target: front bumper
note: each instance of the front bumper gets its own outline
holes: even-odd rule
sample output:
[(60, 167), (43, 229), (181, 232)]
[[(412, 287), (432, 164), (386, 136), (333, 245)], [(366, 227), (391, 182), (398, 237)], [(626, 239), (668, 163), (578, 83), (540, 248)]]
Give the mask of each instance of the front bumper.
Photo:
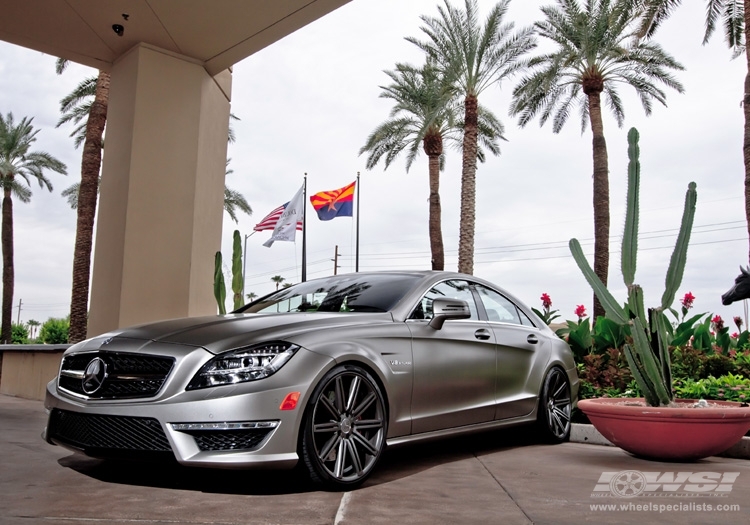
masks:
[[(156, 453), (171, 453), (179, 463), (190, 466), (229, 468), (291, 468), (298, 462), (297, 445), (304, 410), (313, 387), (333, 363), (330, 358), (301, 349), (283, 368), (270, 377), (256, 381), (185, 392), (184, 387), (204, 360), (191, 357), (178, 362), (159, 395), (149, 399), (105, 400), (80, 399), (58, 389), (56, 379), (47, 385), (45, 405), (49, 413), (48, 425), (43, 434), (44, 439), (50, 443), (96, 457), (138, 458)], [(281, 403), (289, 392), (300, 392), (299, 402), (294, 410), (280, 410)], [(212, 356), (206, 352), (206, 360)]]

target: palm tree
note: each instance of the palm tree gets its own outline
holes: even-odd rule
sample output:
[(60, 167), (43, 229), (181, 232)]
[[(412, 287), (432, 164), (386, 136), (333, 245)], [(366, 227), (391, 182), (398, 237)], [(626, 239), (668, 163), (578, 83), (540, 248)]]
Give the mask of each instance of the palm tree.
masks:
[(465, 0), (465, 10), (461, 11), (444, 0), (446, 6), (438, 6), (439, 17), (421, 16), (424, 25), (421, 29), (428, 38), (423, 42), (411, 37), (406, 39), (424, 51), (435, 61), (448, 78), (455, 78), (455, 85), (464, 100), (464, 120), (460, 226), (458, 271), (469, 274), (473, 274), (476, 186), (476, 173), (478, 153), (479, 115), (478, 97), (484, 90), (508, 77), (523, 65), (521, 57), (536, 46), (532, 29), (523, 29), (513, 34), (513, 23), (502, 24), (510, 0), (500, 0), (490, 12), (483, 27), (479, 24), (477, 0)]
[[(406, 168), (407, 173), (418, 154), (421, 146), (428, 158), (429, 178), (429, 233), (432, 257), (431, 262), (433, 270), (444, 270), (444, 250), (441, 227), (441, 206), (439, 192), (439, 172), (444, 168), (444, 150), (443, 145), (445, 141), (460, 143), (463, 132), (462, 107), (456, 98), (457, 92), (452, 81), (429, 62), (420, 68), (397, 63), (396, 70), (385, 72), (394, 82), (383, 88), (380, 97), (393, 99), (396, 103), (390, 114), (390, 118), (375, 129), (368, 138), (360, 153), (369, 152), (366, 167), (371, 170), (383, 157), (386, 169), (400, 153), (407, 149)], [(499, 154), (498, 139), (503, 139), (503, 125), (490, 111), (480, 107), (480, 141), (495, 155)], [(480, 161), (484, 161), (484, 153), (480, 147), (478, 153)]]
[[(593, 197), (595, 242), (594, 251), (594, 270), (603, 283), (607, 283), (609, 259), (609, 195), (607, 150), (603, 127), (601, 99), (603, 95), (619, 126), (623, 124), (624, 110), (616, 88), (619, 83), (630, 85), (636, 90), (646, 114), (651, 114), (654, 99), (666, 106), (666, 95), (655, 83), (661, 83), (681, 93), (684, 87), (667, 72), (684, 68), (654, 42), (634, 41), (640, 12), (634, 0), (588, 0), (582, 10), (577, 0), (557, 0), (557, 6), (542, 7), (545, 19), (535, 23), (536, 33), (556, 44), (556, 50), (529, 60), (530, 73), (514, 88), (511, 115), (519, 115), (519, 124), (523, 127), (538, 115), (541, 126), (552, 117), (552, 131), (558, 134), (575, 108), (580, 111), (582, 133), (589, 124), (592, 130), (593, 166)], [(604, 313), (599, 301), (594, 296), (594, 318)]]
[(254, 292), (249, 292), (251, 293), (246, 294), (247, 299), (250, 301), (251, 301), (258, 297)]
[[(76, 148), (84, 143), (81, 168), (81, 180), (77, 191), (69, 187), (67, 191), (75, 191), (77, 216), (76, 237), (74, 252), (70, 318), (69, 343), (76, 343), (86, 338), (87, 330), (89, 288), (93, 233), (98, 196), (104, 131), (106, 123), (110, 82), (110, 74), (100, 70), (97, 76), (88, 78), (79, 84), (73, 92), (61, 100), (61, 110), (62, 116), (57, 126), (71, 121), (78, 124), (85, 119), (71, 134), (75, 139)], [(63, 59), (58, 59), (56, 66), (57, 73), (61, 74), (69, 62)]]
[(275, 275), (277, 276), (273, 276), (271, 279), (276, 285), (276, 290), (278, 290), (280, 285), (285, 281), (285, 278), (281, 277), (283, 276)]
[[(721, 17), (724, 36), (729, 47), (733, 52), (733, 59), (744, 54), (747, 67), (743, 102), (744, 122), (743, 156), (745, 176), (744, 180), (745, 194), (745, 208), (748, 236), (750, 240), (750, 54), (747, 50), (746, 43), (750, 38), (750, 0), (706, 0), (706, 11), (705, 30), (703, 38), (703, 45), (707, 43), (716, 29), (717, 22)], [(651, 37), (658, 26), (681, 4), (681, 0), (641, 0), (645, 6), (640, 35)]]
[(36, 179), (41, 187), (52, 191), (52, 184), (44, 175), (43, 170), (49, 170), (66, 175), (66, 166), (47, 152), (29, 151), (39, 131), (32, 126), (33, 118), (24, 117), (17, 125), (11, 112), (6, 116), (0, 115), (0, 186), (3, 192), (1, 238), (3, 257), (3, 276), (2, 323), (0, 331), (0, 341), (7, 342), (11, 340), (11, 328), (14, 287), (13, 195), (23, 202), (29, 202), (32, 193), (29, 189), (32, 177)]
[(429, 234), (431, 250), (431, 264), (433, 270), (444, 270), (444, 249), (441, 226), (441, 208), (439, 192), (439, 173), (444, 165), (443, 140), (456, 140), (455, 133), (458, 129), (457, 106), (454, 101), (455, 91), (452, 86), (436, 68), (428, 63), (421, 68), (398, 64), (395, 71), (384, 71), (394, 82), (386, 87), (381, 86), (382, 91), (379, 97), (392, 99), (395, 103), (388, 120), (378, 126), (369, 136), (358, 154), (369, 152), (366, 165), (367, 169), (372, 169), (384, 158), (385, 169), (405, 150), (407, 150), (406, 167), (407, 174), (421, 146), (428, 158), (429, 180)]
[[(225, 185), (224, 198), (224, 210), (229, 214), (231, 219), (236, 223), (238, 223), (237, 214), (237, 210), (241, 211), (246, 214), (250, 215), (252, 214), (252, 210), (244, 195), (237, 191), (231, 189)], [(228, 167), (231, 159), (227, 159), (226, 164), (227, 166), (225, 174), (227, 176), (233, 173), (233, 170)], [(234, 135), (230, 125), (230, 133), (229, 138), (230, 142), (234, 142)]]
[(41, 324), (38, 320), (30, 319), (27, 323), (27, 324), (29, 328), (29, 339), (33, 340), (34, 339), (36, 338), (36, 335), (38, 328)]

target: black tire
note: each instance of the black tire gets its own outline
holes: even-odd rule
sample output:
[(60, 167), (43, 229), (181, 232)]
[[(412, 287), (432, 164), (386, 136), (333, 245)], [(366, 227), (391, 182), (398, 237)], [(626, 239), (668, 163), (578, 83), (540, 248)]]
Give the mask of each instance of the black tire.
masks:
[(371, 473), (383, 452), (387, 430), (387, 419), (384, 399), (378, 384), (366, 370), (354, 365), (342, 365), (329, 371), (315, 389), (308, 403), (304, 417), (301, 440), (301, 452), (302, 458), (312, 480), (338, 490), (347, 490), (360, 485)]
[(544, 441), (550, 443), (559, 443), (568, 441), (570, 437), (572, 404), (570, 383), (566, 373), (561, 368), (553, 367), (546, 375), (541, 389), (537, 419), (537, 424), (541, 436)]

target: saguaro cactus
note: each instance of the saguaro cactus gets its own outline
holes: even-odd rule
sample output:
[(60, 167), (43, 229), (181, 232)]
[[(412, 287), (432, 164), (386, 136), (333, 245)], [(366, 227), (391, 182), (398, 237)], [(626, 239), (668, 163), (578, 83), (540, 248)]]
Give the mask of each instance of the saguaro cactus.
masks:
[(233, 301), (234, 310), (236, 310), (243, 306), (244, 302), (243, 293), (242, 257), (242, 245), (240, 233), (238, 230), (234, 230), (233, 237), (232, 273), (233, 278), (232, 279)]
[(569, 244), (572, 255), (595, 294), (605, 309), (606, 317), (625, 327), (629, 334), (624, 345), (624, 351), (632, 373), (645, 397), (647, 404), (654, 406), (667, 406), (673, 401), (671, 366), (669, 354), (669, 345), (673, 336), (671, 327), (664, 313), (672, 304), (683, 277), (689, 241), (694, 218), (697, 197), (696, 184), (692, 181), (688, 186), (680, 229), (668, 269), (660, 306), (646, 311), (644, 307), (643, 292), (640, 285), (634, 283), (635, 278), (638, 240), (640, 166), (639, 158), (638, 131), (632, 127), (628, 134), (628, 153), (629, 159), (626, 215), (622, 246), (622, 275), (628, 290), (628, 301), (625, 307), (621, 306), (593, 271), (585, 257), (577, 239), (571, 239)]
[[(233, 235), (232, 274), (233, 308), (235, 310), (239, 309), (244, 303), (242, 294), (243, 288), (242, 261), (242, 242), (239, 230), (234, 230)], [(226, 296), (226, 287), (223, 272), (221, 251), (217, 251), (215, 255), (214, 284), (214, 294), (217, 302), (220, 315), (226, 315), (226, 310), (225, 304)]]
[(222, 268), (222, 256), (220, 251), (216, 251), (215, 256), (214, 283), (214, 294), (218, 307), (220, 316), (226, 314), (225, 300), (226, 298), (226, 288)]

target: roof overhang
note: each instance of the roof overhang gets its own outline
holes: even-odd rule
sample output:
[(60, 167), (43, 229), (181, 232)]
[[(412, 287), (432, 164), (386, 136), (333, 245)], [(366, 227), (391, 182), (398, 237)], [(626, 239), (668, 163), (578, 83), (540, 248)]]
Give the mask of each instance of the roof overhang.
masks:
[(0, 39), (18, 45), (99, 69), (108, 70), (119, 57), (141, 42), (193, 59), (203, 64), (209, 74), (214, 75), (289, 34), (351, 1), (349, 0), (76, 0), (4, 1), (0, 25)]

